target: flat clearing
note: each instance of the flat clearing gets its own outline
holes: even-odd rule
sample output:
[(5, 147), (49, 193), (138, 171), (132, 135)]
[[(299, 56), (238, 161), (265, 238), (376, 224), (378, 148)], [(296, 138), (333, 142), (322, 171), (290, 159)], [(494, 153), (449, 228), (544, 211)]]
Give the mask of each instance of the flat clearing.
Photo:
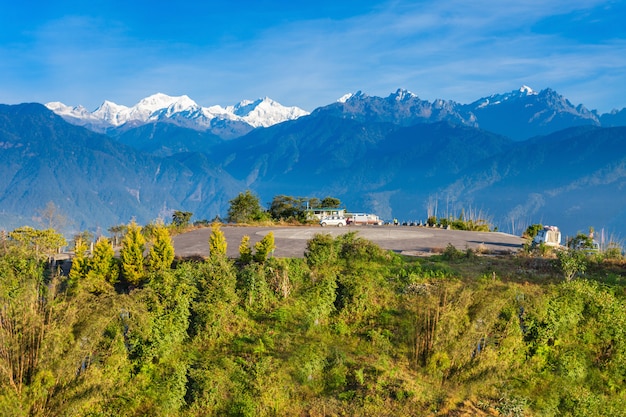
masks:
[[(251, 245), (259, 241), (270, 231), (274, 232), (276, 248), (274, 257), (303, 257), (307, 242), (317, 234), (328, 234), (335, 236), (356, 231), (358, 236), (370, 240), (383, 248), (407, 255), (426, 255), (442, 251), (449, 243), (461, 251), (470, 248), (474, 249), (480, 246), (491, 252), (516, 252), (521, 248), (525, 240), (520, 237), (500, 232), (474, 232), (413, 226), (360, 226), (338, 227), (302, 226), (274, 226), (268, 227), (226, 226), (221, 227), (228, 244), (227, 253), (228, 257), (237, 257), (239, 253), (239, 245), (243, 236), (248, 234)], [(211, 228), (202, 228), (172, 237), (177, 257), (209, 256), (208, 240), (211, 233)]]

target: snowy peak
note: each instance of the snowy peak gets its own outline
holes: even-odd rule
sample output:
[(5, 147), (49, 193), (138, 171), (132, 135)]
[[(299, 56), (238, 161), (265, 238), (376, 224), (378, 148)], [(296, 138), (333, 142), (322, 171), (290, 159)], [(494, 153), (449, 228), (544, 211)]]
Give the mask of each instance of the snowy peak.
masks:
[(190, 128), (202, 131), (209, 130), (216, 124), (238, 123), (249, 126), (249, 128), (266, 127), (289, 120), (296, 119), (309, 113), (297, 107), (285, 107), (267, 97), (253, 101), (245, 100), (235, 105), (224, 108), (218, 105), (207, 107), (202, 107), (186, 95), (178, 96), (170, 96), (162, 93), (158, 93), (140, 100), (136, 105), (129, 107), (117, 104), (107, 100), (91, 113), (81, 106), (71, 107), (59, 102), (52, 102), (45, 104), (48, 108), (71, 123), (81, 125), (97, 131), (105, 131), (110, 128), (118, 127), (130, 122), (135, 125), (161, 121), (166, 121)]
[(522, 85), (518, 90), (514, 90), (510, 92), (502, 94), (495, 94), (478, 100), (471, 104), (478, 108), (482, 108), (487, 106), (496, 105), (500, 104), (504, 102), (516, 100), (539, 95), (539, 93), (535, 92), (532, 88), (525, 85)]
[(139, 113), (152, 114), (163, 109), (167, 109), (170, 114), (186, 110), (190, 108), (195, 108), (200, 107), (186, 95), (175, 97), (169, 96), (161, 93), (157, 93), (141, 100), (134, 108)]
[(418, 99), (419, 97), (411, 92), (405, 89), (397, 89), (396, 92), (391, 94), (388, 98), (393, 100), (400, 101), (407, 101), (413, 99)]
[(294, 120), (309, 113), (297, 107), (286, 107), (267, 97), (254, 101), (243, 101), (233, 107), (232, 113), (240, 117), (247, 123), (254, 127), (268, 127), (286, 120)]
[(130, 111), (130, 108), (105, 100), (91, 115), (98, 119), (108, 123), (114, 126), (119, 126), (127, 121), (127, 116)]
[(518, 90), (521, 95), (535, 95), (537, 94), (532, 88), (525, 85), (524, 85)]
[(360, 90), (356, 91), (358, 92), (352, 93), (348, 93), (344, 95), (337, 100), (338, 103), (347, 103), (348, 101), (368, 98), (368, 95), (364, 93)]

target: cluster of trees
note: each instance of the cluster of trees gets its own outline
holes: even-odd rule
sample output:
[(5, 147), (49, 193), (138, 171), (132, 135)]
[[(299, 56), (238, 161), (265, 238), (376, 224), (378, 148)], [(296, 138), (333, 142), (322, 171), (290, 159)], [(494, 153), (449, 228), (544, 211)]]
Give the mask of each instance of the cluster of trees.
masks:
[(157, 225), (144, 229), (132, 222), (127, 228), (118, 258), (114, 256), (109, 242), (101, 238), (90, 253), (80, 239), (69, 277), (52, 271), (32, 240), (7, 237), (0, 248), (0, 415), (96, 416), (162, 416), (391, 415), (459, 414), (486, 415), (623, 415), (626, 402), (626, 306), (624, 301), (625, 267), (623, 263), (588, 264), (586, 279), (564, 281), (557, 263), (535, 258), (486, 258), (450, 250), (428, 259), (403, 258), (351, 233), (336, 238), (320, 233), (308, 242), (304, 259), (272, 258), (274, 243), (271, 233), (251, 248), (247, 237), (242, 238), (237, 259), (226, 258), (227, 244), (218, 224), (213, 225), (208, 259), (175, 260), (167, 228)]
[(257, 196), (247, 190), (239, 195), (229, 202), (230, 206), (228, 212), (228, 220), (237, 223), (249, 223), (267, 221), (293, 221), (301, 223), (305, 223), (310, 220), (307, 216), (307, 210), (315, 208), (340, 208), (342, 203), (339, 199), (330, 196), (323, 199), (313, 198), (297, 197), (282, 195), (274, 196), (267, 210), (263, 209)]

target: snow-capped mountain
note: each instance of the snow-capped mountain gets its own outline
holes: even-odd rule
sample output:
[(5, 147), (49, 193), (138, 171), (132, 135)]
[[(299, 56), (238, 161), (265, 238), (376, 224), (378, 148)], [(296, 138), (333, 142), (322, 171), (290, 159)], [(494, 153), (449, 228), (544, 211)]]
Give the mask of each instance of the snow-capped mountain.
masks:
[[(98, 132), (105, 132), (110, 129), (126, 126), (136, 127), (144, 124), (162, 121), (201, 131), (214, 130), (226, 137), (232, 136), (227, 132), (234, 131), (247, 131), (253, 128), (262, 127), (268, 127), (289, 120), (293, 120), (308, 114), (305, 110), (295, 107), (286, 107), (267, 97), (253, 101), (245, 100), (235, 105), (224, 107), (217, 105), (202, 107), (185, 95), (175, 97), (157, 93), (141, 100), (135, 105), (131, 107), (117, 104), (107, 100), (91, 113), (82, 106), (71, 107), (59, 102), (52, 102), (45, 104), (48, 108), (72, 124), (83, 126)], [(243, 124), (249, 128), (236, 127)]]
[[(590, 111), (582, 105), (575, 106), (555, 91), (548, 88), (538, 92), (525, 85), (518, 89), (505, 93), (495, 94), (481, 98), (469, 104), (462, 104), (449, 100), (436, 99), (432, 102), (424, 100), (407, 90), (400, 89), (386, 97), (371, 97), (361, 91), (346, 94), (330, 105), (315, 110), (313, 114), (320, 112), (329, 113), (339, 117), (362, 121), (393, 123), (404, 126), (422, 123), (447, 122), (457, 125), (476, 127), (506, 136), (516, 140), (521, 140), (539, 135), (543, 135), (572, 126), (600, 126), (600, 116), (594, 111)], [(606, 117), (607, 123), (618, 124), (622, 115)]]
[(514, 100), (533, 95), (539, 94), (530, 87), (523, 85), (519, 90), (515, 90), (509, 93), (497, 94), (482, 98), (472, 104), (475, 104), (477, 108), (480, 108), (492, 105), (496, 105), (500, 104), (509, 100)]
[(458, 112), (465, 118), (473, 116), (477, 122), (478, 127), (497, 133), (502, 134), (516, 140), (520, 140), (535, 136), (548, 134), (552, 132), (574, 126), (600, 126), (599, 117), (597, 113), (590, 111), (582, 105), (575, 106), (566, 98), (549, 88), (536, 92), (526, 85), (508, 93), (492, 95), (475, 101), (466, 105), (461, 105), (457, 107)]

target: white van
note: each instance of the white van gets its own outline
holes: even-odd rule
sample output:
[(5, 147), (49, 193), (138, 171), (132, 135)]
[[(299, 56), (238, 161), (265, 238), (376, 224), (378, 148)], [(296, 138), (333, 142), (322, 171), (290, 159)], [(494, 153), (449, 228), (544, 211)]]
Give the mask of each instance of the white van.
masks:
[(347, 220), (345, 217), (341, 216), (326, 216), (321, 219), (319, 223), (322, 227), (331, 226), (333, 226), (342, 227), (347, 225)]

